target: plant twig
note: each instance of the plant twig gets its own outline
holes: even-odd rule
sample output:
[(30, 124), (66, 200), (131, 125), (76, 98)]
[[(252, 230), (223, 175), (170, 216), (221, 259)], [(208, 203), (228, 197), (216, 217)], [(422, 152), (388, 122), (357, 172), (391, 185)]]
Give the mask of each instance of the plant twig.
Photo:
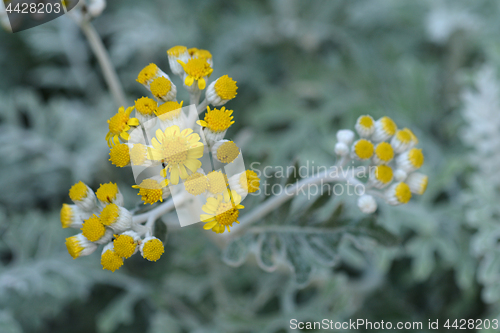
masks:
[(346, 184), (359, 185), (363, 183), (350, 177), (346, 178), (339, 176), (332, 177), (328, 174), (331, 172), (331, 169), (311, 177), (302, 180), (294, 185), (287, 191), (283, 191), (279, 194), (269, 199), (246, 215), (241, 218), (240, 221), (241, 227), (230, 234), (230, 238), (235, 238), (246, 232), (251, 225), (265, 216), (289, 200), (305, 187), (313, 184), (317, 184), (323, 181), (330, 182), (345, 181), (348, 183)]
[(79, 23), (80, 28), (86, 37), (92, 50), (98, 61), (103, 73), (106, 82), (112, 94), (115, 101), (119, 107), (123, 106), (127, 106), (124, 92), (115, 70), (111, 62), (107, 51), (100, 37), (95, 29), (87, 19), (82, 19)]

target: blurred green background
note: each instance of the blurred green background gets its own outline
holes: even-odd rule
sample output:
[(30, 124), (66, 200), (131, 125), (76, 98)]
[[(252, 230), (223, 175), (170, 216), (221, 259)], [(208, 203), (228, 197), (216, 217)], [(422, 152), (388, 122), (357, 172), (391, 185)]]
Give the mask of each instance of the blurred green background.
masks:
[[(289, 319), (304, 321), (363, 319), (374, 321), (421, 321), (426, 329), (427, 319), (494, 319), (500, 316), (500, 201), (500, 114), (498, 70), (500, 63), (500, 1), (299, 0), (264, 0), (254, 1), (200, 0), (108, 1), (105, 11), (92, 21), (110, 55), (130, 104), (147, 92), (135, 80), (139, 71), (152, 61), (168, 72), (167, 48), (177, 45), (207, 49), (214, 55), (214, 78), (226, 74), (238, 81), (238, 96), (225, 106), (234, 110), (235, 122), (225, 137), (242, 140), (246, 166), (257, 160), (263, 166), (285, 166), (313, 161), (318, 165), (333, 165), (336, 130), (353, 127), (358, 115), (390, 116), (402, 127), (410, 127), (419, 138), (427, 160), (423, 170), (431, 178), (427, 194), (405, 206), (395, 208), (380, 204), (365, 233), (358, 231), (332, 240), (326, 253), (312, 253), (298, 245), (288, 255), (292, 262), (267, 262), (261, 240), (242, 239), (236, 249), (214, 240), (198, 225), (170, 230), (163, 257), (155, 264), (134, 256), (117, 272), (102, 271), (98, 253), (72, 261), (63, 242), (74, 232), (61, 229), (59, 215), (60, 204), (69, 202), (68, 189), (80, 179), (96, 190), (100, 183), (117, 182), (131, 208), (137, 199), (130, 170), (117, 169), (108, 160), (107, 121), (118, 109), (102, 76), (102, 71), (77, 23), (65, 16), (29, 30), (13, 34), (0, 30), (0, 332), (170, 333), (185, 332), (291, 332)], [(353, 198), (319, 198), (312, 207), (278, 212), (262, 223), (318, 226), (330, 218), (348, 225), (361, 221)], [(249, 198), (244, 206), (255, 207), (264, 198)]]

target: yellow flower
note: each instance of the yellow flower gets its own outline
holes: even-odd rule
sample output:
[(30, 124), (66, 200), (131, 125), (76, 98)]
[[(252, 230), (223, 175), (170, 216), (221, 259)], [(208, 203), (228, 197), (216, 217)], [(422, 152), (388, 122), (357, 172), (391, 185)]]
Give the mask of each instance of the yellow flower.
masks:
[(130, 160), (132, 164), (137, 166), (142, 165), (144, 164), (147, 159), (147, 149), (145, 145), (136, 142), (130, 150)]
[(135, 101), (135, 107), (136, 109), (141, 115), (146, 116), (150, 116), (154, 113), (157, 108), (157, 102), (150, 98), (146, 97), (142, 97)]
[(74, 227), (79, 228), (77, 227), (81, 227), (82, 222), (80, 221), (80, 217), (78, 213), (78, 209), (76, 205), (73, 205), (63, 204), (60, 212), (60, 216), (61, 224), (63, 228)]
[(91, 242), (81, 233), (71, 237), (66, 238), (66, 244), (68, 252), (71, 256), (75, 259), (81, 256), (89, 255), (94, 252), (98, 245)]
[(403, 182), (399, 182), (389, 187), (385, 194), (386, 202), (392, 205), (396, 205), (405, 204), (409, 202), (412, 196), (410, 188), (407, 184)]
[(205, 89), (206, 85), (205, 77), (208, 77), (213, 71), (206, 59), (202, 58), (192, 58), (186, 63), (181, 60), (177, 60), (182, 66), (182, 67), (186, 73), (186, 76), (184, 80), (184, 84), (189, 87), (193, 85), (194, 81), (197, 81), (198, 87), (201, 90)]
[(116, 254), (116, 253), (113, 248), (113, 244), (109, 242), (109, 244), (105, 246), (101, 255), (101, 264), (103, 267), (103, 269), (109, 270), (113, 272), (118, 269), (123, 265), (123, 258)]
[(211, 83), (207, 89), (206, 97), (209, 103), (215, 106), (219, 106), (223, 105), (232, 99), (236, 97), (237, 93), (237, 88), (236, 82), (226, 75), (224, 75), (215, 81)]
[(386, 186), (392, 181), (394, 176), (392, 168), (386, 165), (379, 165), (372, 169), (371, 170), (369, 177), (370, 183), (375, 187), (380, 189)]
[(96, 192), (97, 199), (104, 205), (106, 205), (110, 203), (115, 203), (119, 205), (123, 205), (123, 196), (120, 192), (116, 183), (114, 183), (110, 182), (110, 183), (101, 184), (99, 188)]
[(371, 136), (375, 130), (375, 122), (372, 117), (368, 115), (364, 115), (359, 117), (355, 126), (355, 128), (359, 135), (363, 138), (367, 138)]
[(241, 174), (240, 179), (240, 183), (243, 189), (248, 191), (250, 193), (256, 192), (259, 189), (260, 185), (260, 180), (256, 173), (254, 171), (250, 170), (246, 170), (246, 172)]
[(112, 147), (111, 146), (110, 153), (109, 152), (110, 157), (109, 161), (114, 165), (118, 167), (124, 167), (130, 164), (130, 160), (129, 147), (127, 144), (119, 144)]
[(153, 147), (148, 153), (149, 159), (159, 161), (167, 164), (165, 168), (162, 172), (162, 176), (166, 178), (166, 172), (170, 171), (170, 181), (175, 185), (179, 183), (179, 177), (184, 180), (189, 176), (186, 168), (193, 172), (199, 169), (202, 163), (198, 159), (202, 157), (204, 148), (203, 144), (200, 140), (200, 136), (194, 132), (189, 128), (180, 131), (179, 127), (174, 125), (166, 128), (164, 132), (160, 130), (156, 130), (156, 137), (151, 140)]
[(204, 120), (199, 120), (197, 123), (202, 126), (207, 128), (213, 132), (224, 132), (234, 123), (232, 114), (234, 110), (226, 110), (224, 106), (220, 109), (213, 108), (215, 109), (210, 110), (210, 107), (207, 106), (207, 112), (205, 116)]
[(428, 184), (428, 176), (425, 175), (420, 173), (413, 173), (408, 176), (406, 182), (410, 188), (411, 192), (420, 195), (424, 194), (427, 188)]
[(185, 188), (187, 192), (193, 195), (199, 195), (203, 193), (207, 190), (208, 186), (208, 180), (206, 176), (205, 175), (198, 172), (195, 172), (186, 179), (184, 183)]
[(413, 148), (407, 151), (406, 151), (397, 157), (396, 161), (399, 168), (408, 173), (409, 173), (418, 169), (423, 165), (424, 161), (424, 156), (421, 149)]
[(151, 93), (157, 98), (160, 99), (166, 98), (167, 94), (171, 91), (172, 84), (170, 80), (165, 77), (162, 76), (155, 79), (154, 79), (150, 86)]
[(183, 101), (179, 103), (175, 101), (169, 101), (160, 105), (155, 112), (155, 113), (161, 121), (171, 121), (178, 118), (181, 114), (182, 113), (182, 109)]
[(208, 62), (210, 66), (213, 66), (213, 61), (212, 54), (207, 50), (194, 48), (190, 48), (188, 51), (192, 58), (197, 58), (204, 59)]
[(168, 50), (167, 51), (168, 59), (171, 70), (175, 75), (181, 75), (183, 74), (183, 70), (182, 65), (177, 61), (180, 60), (186, 62), (189, 60), (190, 56), (188, 52), (188, 49), (184, 46), (178, 46), (180, 45), (172, 47)]
[(229, 185), (230, 189), (235, 191), (242, 196), (246, 196), (249, 193), (253, 193), (259, 190), (260, 182), (259, 178), (255, 172), (251, 170), (246, 170), (245, 172), (239, 173), (234, 175), (229, 178)]
[(377, 164), (386, 164), (390, 162), (394, 157), (394, 150), (392, 146), (387, 142), (382, 142), (378, 144), (377, 144), (375, 148), (373, 159), (374, 163)]
[(394, 121), (390, 118), (386, 116), (384, 116), (376, 121), (375, 124), (375, 129), (373, 134), (371, 138), (373, 141), (378, 142), (384, 141), (390, 138), (395, 134), (397, 130), (397, 126)]
[(201, 214), (200, 218), (205, 224), (203, 228), (207, 230), (210, 229), (217, 233), (224, 233), (226, 226), (229, 231), (234, 222), (238, 223), (239, 211), (245, 207), (241, 205), (241, 196), (234, 191), (225, 191), (223, 195), (219, 195), (215, 198), (211, 197), (207, 198), (207, 202), (201, 209), (207, 214)]
[(80, 181), (71, 187), (69, 193), (70, 199), (81, 209), (85, 211), (89, 211), (93, 210), (96, 206), (96, 196), (90, 187), (84, 183)]
[(139, 188), (139, 192), (138, 195), (142, 196), (142, 201), (144, 201), (144, 204), (148, 203), (152, 204), (158, 201), (163, 202), (163, 197), (165, 193), (168, 193), (166, 188), (168, 184), (168, 180), (159, 178), (160, 179), (155, 179), (154, 178), (144, 179), (140, 185), (133, 185), (132, 188)]
[(148, 66), (144, 67), (138, 75), (137, 79), (136, 81), (142, 84), (146, 84), (156, 76), (158, 69), (157, 65), (151, 62)]
[(155, 237), (149, 236), (144, 239), (141, 244), (140, 249), (141, 255), (146, 259), (150, 261), (157, 261), (161, 256), (164, 252), (164, 248), (163, 244), (159, 239)]
[(83, 234), (89, 241), (94, 242), (98, 241), (100, 239), (105, 235), (106, 231), (106, 229), (98, 217), (94, 214), (89, 218), (85, 220), (83, 224), (81, 229)]
[(129, 140), (130, 136), (128, 132), (132, 126), (138, 126), (140, 121), (136, 118), (130, 118), (130, 115), (134, 107), (130, 107), (125, 110), (124, 107), (120, 107), (117, 113), (111, 118), (107, 121), (109, 125), (109, 131), (106, 136), (106, 140), (110, 147), (114, 144), (119, 144), (119, 138), (122, 138), (124, 140)]
[(361, 160), (365, 160), (371, 158), (373, 155), (374, 151), (374, 147), (372, 143), (368, 140), (364, 139), (360, 139), (353, 144), (353, 157)]
[(208, 189), (211, 194), (216, 194), (223, 193), (227, 188), (227, 184), (226, 180), (227, 176), (220, 171), (213, 171), (209, 173), (206, 175), (208, 182)]
[(223, 163), (230, 163), (234, 161), (240, 154), (240, 150), (238, 146), (232, 141), (225, 140), (221, 140), (214, 145), (212, 149), (213, 154), (216, 156), (217, 160)]
[(128, 231), (119, 235), (115, 235), (115, 239), (113, 242), (113, 248), (115, 253), (119, 256), (126, 259), (132, 256), (135, 252), (137, 248), (138, 242), (140, 238), (138, 234), (133, 231)]
[(105, 206), (101, 212), (100, 219), (102, 224), (113, 229), (117, 233), (123, 232), (129, 229), (132, 225), (132, 214), (125, 208), (112, 203)]
[(190, 57), (192, 57), (198, 50), (199, 49), (194, 47), (192, 48), (187, 49), (187, 53), (188, 52)]

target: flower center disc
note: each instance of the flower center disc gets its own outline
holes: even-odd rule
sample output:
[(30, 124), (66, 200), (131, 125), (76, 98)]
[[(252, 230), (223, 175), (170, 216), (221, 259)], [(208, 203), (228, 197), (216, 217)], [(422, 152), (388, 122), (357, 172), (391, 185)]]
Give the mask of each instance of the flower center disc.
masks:
[(239, 210), (235, 208), (234, 207), (232, 203), (221, 203), (218, 208), (217, 211), (216, 219), (220, 224), (225, 225), (232, 225), (237, 219), (239, 215)]
[(177, 138), (170, 141), (165, 142), (163, 149), (163, 154), (168, 164), (178, 164), (182, 163), (187, 160), (188, 151), (187, 146), (187, 142), (182, 138)]
[(117, 134), (121, 133), (123, 129), (126, 125), (129, 119), (129, 117), (124, 113), (118, 113), (112, 117), (109, 122), (109, 129), (111, 133)]

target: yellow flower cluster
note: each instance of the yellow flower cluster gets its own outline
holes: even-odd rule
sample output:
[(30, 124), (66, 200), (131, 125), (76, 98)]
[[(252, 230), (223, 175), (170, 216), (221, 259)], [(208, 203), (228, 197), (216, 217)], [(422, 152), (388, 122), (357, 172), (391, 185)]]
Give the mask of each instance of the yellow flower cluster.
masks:
[(69, 254), (75, 259), (81, 256), (91, 255), (100, 245), (104, 245), (101, 257), (101, 263), (104, 269), (114, 271), (123, 265), (123, 260), (131, 256), (139, 250), (144, 258), (151, 261), (157, 261), (163, 252), (163, 244), (157, 239), (151, 236), (142, 237), (137, 233), (131, 230), (133, 225), (132, 214), (123, 207), (123, 197), (115, 183), (101, 184), (95, 194), (84, 182), (78, 182), (70, 188), (69, 195), (74, 205), (63, 204), (61, 211), (61, 223), (63, 228), (73, 228), (80, 229), (82, 233), (66, 238), (66, 244)]
[[(177, 101), (177, 87), (168, 75), (154, 63), (150, 63), (139, 72), (136, 80), (152, 94), (136, 99), (133, 106), (128, 107), (122, 106), (108, 121), (108, 132), (105, 138), (110, 148), (109, 161), (117, 167), (139, 167), (141, 171), (149, 167), (158, 173), (141, 180), (134, 186), (145, 205), (164, 201), (171, 193), (170, 187), (180, 184), (188, 195), (197, 196), (205, 202), (200, 220), (206, 223), (205, 228), (220, 234), (230, 228), (238, 219), (242, 196), (259, 190), (259, 179), (253, 171), (246, 171), (229, 178), (221, 171), (204, 172), (202, 168), (202, 158), (207, 150), (217, 161), (224, 164), (231, 164), (241, 156), (239, 147), (232, 141), (224, 140), (225, 133), (234, 122), (233, 111), (222, 106), (237, 96), (237, 82), (225, 74), (209, 84), (208, 80), (213, 72), (213, 60), (210, 51), (182, 46), (174, 46), (166, 52), (172, 74), (180, 76), (183, 85), (190, 94), (190, 102), (195, 105), (193, 118), (190, 107), (183, 108), (183, 101)], [(102, 244), (101, 263), (104, 269), (115, 271), (123, 265), (123, 261), (139, 251), (146, 260), (157, 261), (164, 252), (163, 242), (151, 235), (151, 224), (146, 212), (136, 218), (123, 205), (123, 197), (115, 183), (102, 184), (95, 193), (84, 182), (78, 182), (69, 190), (69, 195), (74, 204), (63, 204), (60, 215), (63, 228), (79, 228), (82, 233), (66, 238), (66, 244), (70, 255), (74, 258), (91, 254)], [(198, 113), (207, 110), (202, 121), (198, 119)], [(205, 98), (200, 104), (201, 91), (206, 89)], [(146, 225), (139, 225), (147, 220)]]
[[(418, 139), (414, 133), (408, 128), (399, 129), (394, 121), (388, 117), (383, 117), (377, 120), (368, 115), (358, 117), (355, 127), (359, 139), (355, 141), (355, 132), (348, 130), (340, 130), (337, 134), (338, 142), (335, 147), (335, 152), (344, 159), (351, 159), (368, 163), (364, 170), (368, 170), (368, 179), (367, 188), (382, 189), (387, 188), (383, 194), (386, 202), (392, 205), (407, 204), (414, 194), (423, 194), (427, 188), (428, 180), (427, 176), (416, 171), (422, 167), (424, 162), (424, 156), (421, 149), (417, 148)], [(371, 201), (365, 199), (361, 200), (366, 204)], [(374, 211), (369, 207), (364, 207), (368, 211)]]

